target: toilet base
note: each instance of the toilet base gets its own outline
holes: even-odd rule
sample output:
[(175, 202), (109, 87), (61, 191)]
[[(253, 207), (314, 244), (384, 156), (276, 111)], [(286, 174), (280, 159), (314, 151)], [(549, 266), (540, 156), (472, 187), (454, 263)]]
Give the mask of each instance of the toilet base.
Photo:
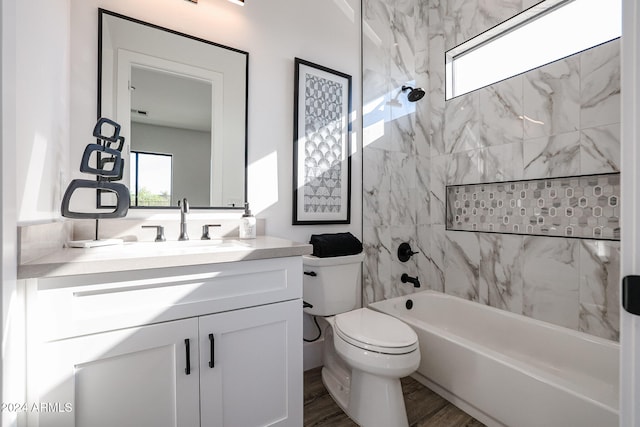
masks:
[(338, 406), (353, 420), (363, 427), (407, 427), (408, 424), (400, 380), (396, 377), (386, 377), (370, 374), (349, 366), (336, 352), (333, 343), (333, 330), (329, 326), (325, 331), (325, 342), (324, 355), (325, 365), (322, 369), (322, 380), (329, 393)]
[(349, 396), (351, 377), (351, 370), (335, 351), (333, 341), (333, 331), (330, 325), (324, 331), (325, 338), (323, 355), (324, 365), (321, 372), (323, 383), (331, 396), (341, 409), (346, 413), (349, 401)]
[(420, 359), (419, 348), (410, 353), (393, 355), (370, 352), (353, 346), (336, 336), (333, 330), (334, 318), (326, 318), (329, 325), (325, 328), (324, 363), (322, 370), (322, 377), (324, 385), (335, 402), (348, 416), (362, 427), (408, 427), (407, 418), (400, 378), (409, 375), (417, 369)]
[(329, 369), (325, 367), (322, 371), (322, 380), (329, 393), (338, 406), (352, 419), (363, 427), (408, 427), (408, 422), (400, 380), (372, 375), (356, 370), (352, 370), (350, 384), (344, 384), (344, 378), (340, 379)]
[(394, 378), (382, 377), (364, 372), (356, 369), (352, 369), (349, 403), (346, 413), (362, 427), (386, 427), (390, 426), (401, 427), (408, 427), (408, 423), (400, 379)]
[(347, 410), (349, 401), (349, 393), (350, 389), (348, 383), (341, 382), (339, 378), (330, 370), (323, 367), (322, 372), (322, 380), (325, 387), (336, 404), (347, 414)]

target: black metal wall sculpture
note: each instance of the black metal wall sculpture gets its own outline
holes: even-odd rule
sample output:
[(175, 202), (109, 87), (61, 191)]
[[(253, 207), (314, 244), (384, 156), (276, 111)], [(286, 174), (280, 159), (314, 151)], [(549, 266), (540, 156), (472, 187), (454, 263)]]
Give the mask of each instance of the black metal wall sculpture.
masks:
[[(98, 180), (75, 179), (69, 184), (62, 199), (61, 212), (63, 217), (78, 219), (99, 219), (120, 218), (126, 216), (130, 205), (130, 194), (128, 188), (122, 183), (112, 182), (122, 179), (124, 167), (124, 161), (121, 153), (125, 140), (120, 134), (121, 125), (107, 118), (100, 118), (94, 127), (93, 136), (97, 138), (97, 143), (87, 145), (82, 157), (80, 172), (96, 175)], [(108, 212), (78, 212), (70, 210), (69, 205), (73, 193), (80, 188), (100, 190), (111, 192), (115, 194), (117, 198), (115, 210)], [(90, 165), (91, 153), (98, 153), (96, 167)], [(104, 126), (113, 128), (113, 133), (110, 137), (103, 134)], [(106, 167), (112, 165), (111, 169)]]

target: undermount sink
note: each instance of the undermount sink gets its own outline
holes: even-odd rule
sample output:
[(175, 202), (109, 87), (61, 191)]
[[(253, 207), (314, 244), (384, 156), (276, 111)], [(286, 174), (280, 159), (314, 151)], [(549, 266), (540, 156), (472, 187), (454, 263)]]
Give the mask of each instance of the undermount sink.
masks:
[(195, 240), (154, 242), (137, 242), (125, 243), (124, 247), (127, 247), (138, 250), (164, 251), (167, 250), (200, 250), (205, 251), (209, 250), (222, 249), (245, 248), (249, 246), (245, 243), (237, 240), (213, 239), (209, 240)]
[[(160, 245), (157, 247), (178, 247), (176, 248), (188, 247), (216, 246), (226, 242), (222, 239), (213, 239), (209, 240), (188, 240), (182, 241), (174, 240), (176, 241), (153, 242), (135, 242), (136, 245), (142, 244), (155, 245)], [(232, 241), (226, 241), (228, 243)]]
[[(181, 241), (173, 240), (164, 242), (144, 241), (125, 242), (120, 244), (88, 248), (78, 253), (74, 261), (105, 261), (121, 259), (149, 258), (158, 257), (167, 257), (184, 255), (191, 256), (205, 255), (209, 254), (213, 255), (218, 254), (250, 250), (252, 246), (250, 243), (232, 239), (217, 239), (205, 240), (193, 239), (195, 240)], [(73, 254), (77, 249), (71, 249)]]

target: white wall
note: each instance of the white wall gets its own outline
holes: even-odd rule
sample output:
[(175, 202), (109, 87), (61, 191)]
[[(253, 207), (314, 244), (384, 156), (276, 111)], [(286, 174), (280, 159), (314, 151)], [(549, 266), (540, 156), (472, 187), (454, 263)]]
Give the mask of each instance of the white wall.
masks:
[[(16, 239), (15, 179), (16, 139), (15, 111), (16, 55), (16, 2), (9, 0), (3, 0), (0, 4), (1, 51), (2, 57), (0, 64), (2, 71), (2, 79), (0, 83), (0, 93), (2, 97), (0, 125), (1, 144), (0, 149), (1, 167), (0, 182), (2, 186), (0, 201), (1, 215), (0, 235), (2, 243), (1, 257), (3, 262), (0, 271), (2, 278), (2, 291), (0, 297), (2, 312), (2, 328), (0, 332), (0, 340), (3, 344), (2, 349), (2, 357), (0, 362), (2, 381), (0, 401), (13, 401), (24, 398), (24, 389), (17, 380), (24, 372), (24, 365), (18, 361), (21, 355), (19, 342), (14, 339), (19, 332), (15, 330), (15, 325), (12, 321), (15, 314), (16, 288), (16, 264), (17, 260)], [(16, 414), (2, 412), (0, 424), (4, 426), (15, 426)]]
[(133, 150), (145, 152), (171, 154), (173, 171), (172, 178), (172, 199), (174, 205), (181, 197), (187, 197), (191, 206), (208, 206), (210, 198), (210, 174), (211, 140), (210, 133), (192, 130), (138, 123), (131, 123), (132, 146)]
[[(266, 233), (299, 241), (307, 241), (311, 233), (348, 231), (361, 236), (361, 174), (359, 146), (360, 134), (353, 132), (352, 143), (356, 155), (352, 163), (352, 224), (348, 226), (291, 226), (294, 58), (298, 57), (353, 75), (353, 108), (359, 112), (360, 97), (360, 2), (356, 0), (317, 1), (313, 0), (247, 0), (246, 6), (241, 7), (224, 0), (202, 0), (197, 4), (176, 0), (71, 0), (71, 159), (78, 157), (95, 120), (97, 77), (97, 7), (103, 8), (249, 52), (249, 119), (248, 123), (249, 199), (253, 212), (266, 220)], [(361, 129), (359, 113), (355, 117), (354, 130)]]
[[(17, 296), (16, 282), (17, 266), (17, 224), (50, 220), (58, 217), (63, 181), (68, 174), (69, 128), (69, 0), (37, 0), (26, 2), (2, 0), (2, 152), (2, 223), (1, 227), (2, 241), (2, 401), (24, 401), (24, 360), (23, 299)], [(17, 413), (2, 412), (2, 426), (15, 426)]]
[(68, 174), (69, 162), (69, 55), (69, 0), (35, 0), (27, 2), (17, 2), (16, 19), (16, 70), (17, 78), (15, 82), (16, 100), (16, 160), (17, 168), (16, 181), (18, 220), (22, 223), (46, 220), (58, 217), (59, 205)]

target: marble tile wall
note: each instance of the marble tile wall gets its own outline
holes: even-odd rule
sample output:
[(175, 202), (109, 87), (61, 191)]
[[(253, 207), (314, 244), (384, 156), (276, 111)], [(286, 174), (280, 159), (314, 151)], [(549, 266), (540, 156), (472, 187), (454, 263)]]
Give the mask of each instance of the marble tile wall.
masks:
[[(366, 256), (363, 279), (365, 300), (371, 302), (414, 292), (414, 288), (399, 281), (402, 272), (419, 276), (423, 286), (609, 339), (618, 340), (619, 242), (445, 231), (445, 185), (452, 185), (618, 172), (620, 160), (620, 90), (619, 39), (457, 98), (444, 102), (444, 51), (534, 4), (536, 0), (363, 0), (364, 191), (363, 234)], [(417, 103), (409, 103), (399, 89), (405, 83), (425, 88), (427, 96)], [(396, 260), (397, 245), (406, 240), (420, 253), (404, 264)]]

